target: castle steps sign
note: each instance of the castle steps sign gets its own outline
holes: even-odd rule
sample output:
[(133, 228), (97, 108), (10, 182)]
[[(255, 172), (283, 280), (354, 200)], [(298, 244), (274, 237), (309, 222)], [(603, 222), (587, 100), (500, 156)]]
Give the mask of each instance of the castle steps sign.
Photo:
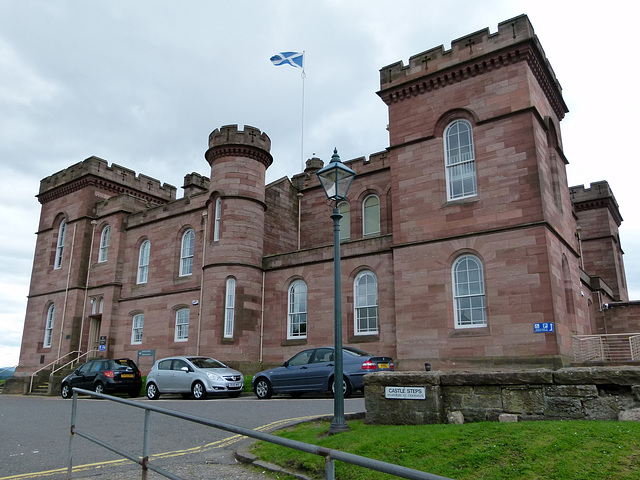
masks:
[(411, 386), (385, 386), (385, 399), (399, 399), (422, 400), (426, 399), (426, 392), (425, 387)]

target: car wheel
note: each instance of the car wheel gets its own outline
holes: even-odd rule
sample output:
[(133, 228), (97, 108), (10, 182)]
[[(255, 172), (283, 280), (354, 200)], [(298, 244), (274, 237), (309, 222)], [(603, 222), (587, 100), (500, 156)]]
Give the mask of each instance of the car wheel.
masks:
[(159, 398), (160, 394), (160, 393), (157, 387), (154, 383), (149, 383), (146, 387), (146, 393), (147, 397), (151, 400), (155, 400)]
[(62, 398), (67, 399), (71, 397), (72, 395), (72, 390), (69, 384), (68, 383), (64, 383), (61, 387), (61, 394)]
[(99, 382), (95, 384), (94, 389), (95, 392), (100, 394), (104, 394), (105, 393), (105, 389), (103, 384), (100, 382)]
[(197, 381), (193, 384), (192, 389), (192, 393), (195, 399), (197, 400), (201, 400), (206, 398), (207, 394), (205, 387), (203, 383), (199, 381)]
[(273, 393), (271, 385), (269, 381), (265, 378), (259, 378), (256, 382), (254, 386), (254, 392), (259, 399), (270, 399)]
[[(348, 398), (350, 397), (352, 393), (352, 389), (350, 384), (347, 378), (343, 377), (343, 398)], [(332, 378), (330, 384), (331, 382), (331, 391), (333, 395), (335, 391), (334, 379)]]

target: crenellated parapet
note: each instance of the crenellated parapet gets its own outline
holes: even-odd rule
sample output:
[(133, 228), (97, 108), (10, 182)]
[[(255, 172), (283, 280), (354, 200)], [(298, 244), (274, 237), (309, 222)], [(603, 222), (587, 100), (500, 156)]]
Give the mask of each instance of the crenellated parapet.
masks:
[(93, 156), (85, 160), (41, 180), (39, 192), (37, 197), (41, 204), (48, 202), (87, 187), (91, 186), (114, 195), (125, 193), (142, 199), (153, 204), (162, 204), (174, 200), (176, 196), (176, 187), (159, 181), (143, 174), (136, 175), (135, 171), (115, 164), (109, 166), (106, 160)]
[(498, 32), (491, 34), (487, 28), (452, 41), (450, 50), (445, 50), (442, 45), (410, 57), (408, 66), (400, 61), (382, 68), (380, 72), (380, 96), (387, 105), (407, 98), (436, 90), (517, 62), (526, 61), (552, 106), (558, 118), (562, 119), (568, 109), (562, 97), (562, 89), (527, 16), (522, 15), (498, 24)]
[(570, 197), (576, 212), (604, 208), (608, 209), (619, 227), (623, 220), (620, 212), (619, 207), (612, 190), (607, 181), (600, 181), (598, 182), (592, 182), (588, 189), (582, 185), (570, 187)]
[(270, 153), (271, 141), (267, 134), (262, 132), (257, 128), (245, 125), (244, 130), (239, 130), (237, 125), (227, 125), (213, 131), (209, 137), (209, 150), (205, 153), (205, 157), (210, 165), (218, 158), (223, 157), (230, 156), (250, 158), (262, 162), (267, 169), (272, 164), (273, 159)]

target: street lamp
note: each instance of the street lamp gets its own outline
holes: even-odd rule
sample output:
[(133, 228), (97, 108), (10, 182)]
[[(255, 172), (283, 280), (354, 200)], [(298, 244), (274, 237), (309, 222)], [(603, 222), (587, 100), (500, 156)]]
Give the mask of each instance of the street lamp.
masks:
[(329, 429), (329, 433), (333, 434), (349, 430), (344, 417), (343, 365), (342, 329), (341, 292), (340, 259), (340, 220), (342, 216), (337, 205), (341, 201), (346, 200), (346, 196), (356, 173), (342, 163), (335, 148), (331, 160), (327, 166), (318, 171), (317, 175), (327, 197), (333, 204), (333, 212), (331, 216), (333, 220), (334, 242), (334, 358), (335, 364), (334, 381), (334, 417)]

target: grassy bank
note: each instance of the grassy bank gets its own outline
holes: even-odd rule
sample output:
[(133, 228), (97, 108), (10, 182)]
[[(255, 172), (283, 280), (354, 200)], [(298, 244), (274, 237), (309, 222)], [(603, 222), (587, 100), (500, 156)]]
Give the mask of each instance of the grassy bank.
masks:
[[(280, 436), (360, 455), (459, 480), (495, 480), (520, 479), (535, 480), (640, 479), (640, 423), (630, 422), (582, 421), (501, 423), (491, 422), (454, 425), (389, 426), (367, 425), (362, 421), (349, 421), (350, 431), (328, 437), (328, 422), (320, 421), (301, 425), (277, 432)], [(254, 446), (254, 454), (268, 461), (288, 468), (304, 470), (318, 478), (324, 478), (324, 460), (320, 457), (262, 442)], [(388, 479), (392, 476), (341, 463), (336, 461), (336, 478), (358, 480)]]

